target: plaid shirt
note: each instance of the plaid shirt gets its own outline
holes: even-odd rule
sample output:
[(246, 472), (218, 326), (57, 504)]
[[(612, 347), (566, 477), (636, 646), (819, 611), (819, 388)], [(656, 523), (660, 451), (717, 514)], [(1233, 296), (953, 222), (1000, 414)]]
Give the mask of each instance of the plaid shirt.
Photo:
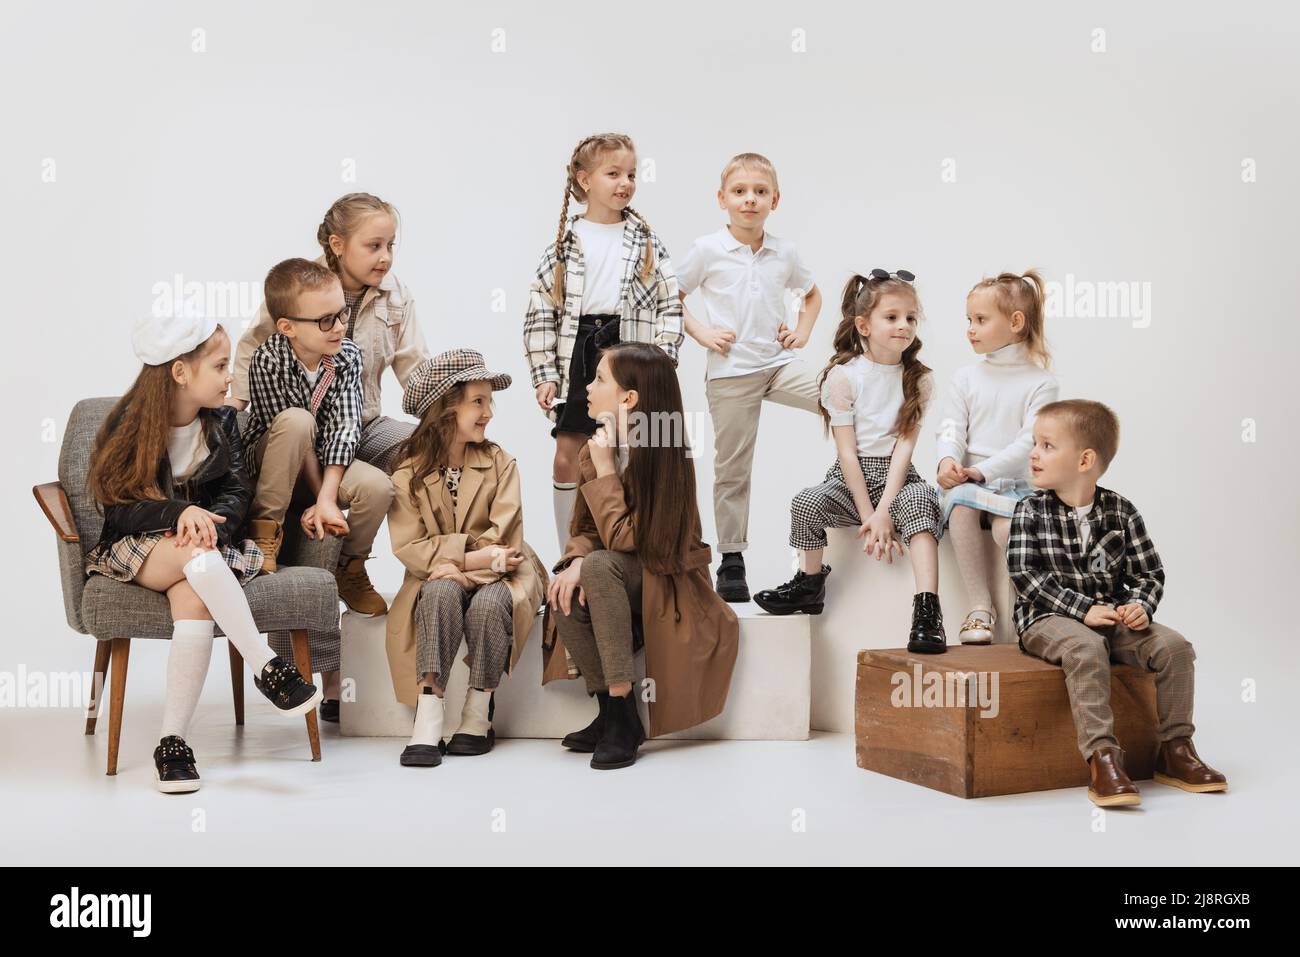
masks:
[[(676, 364), (683, 335), (683, 310), (677, 283), (667, 251), (655, 233), (639, 219), (627, 213), (624, 227), (619, 329), (620, 341), (651, 343), (660, 346)], [(554, 242), (547, 247), (530, 288), (529, 304), (524, 324), (524, 347), (534, 388), (546, 382), (557, 382), (557, 398), (562, 402), (568, 394), (569, 365), (573, 354), (583, 296), (585, 272), (580, 243), (571, 226), (582, 214), (571, 215), (563, 243), (565, 255), (565, 300), (562, 315), (551, 303), (557, 259)], [(656, 270), (647, 283), (640, 276), (646, 243), (653, 242)], [(558, 409), (551, 409), (550, 416), (555, 421)]]
[(361, 416), (363, 405), (360, 349), (352, 340), (344, 338), (338, 355), (322, 357), (316, 386), (311, 385), (287, 337), (275, 332), (253, 352), (249, 365), (250, 403), (248, 407), (248, 421), (243, 437), (252, 461), (256, 444), (279, 413), (291, 407), (310, 410), (317, 419), (316, 455), (322, 468), (329, 465), (347, 466), (352, 462), (361, 434)]
[(1091, 533), (1086, 553), (1074, 513), (1052, 490), (1039, 490), (1018, 502), (1012, 520), (1007, 551), (1008, 570), (1017, 593), (1013, 617), (1018, 634), (1022, 634), (1032, 623), (1053, 613), (1083, 621), (1091, 605), (1139, 604), (1152, 619), (1162, 594), (1165, 576), (1158, 553), (1147, 534), (1142, 517), (1130, 501), (1110, 490), (1097, 486), (1090, 518)]

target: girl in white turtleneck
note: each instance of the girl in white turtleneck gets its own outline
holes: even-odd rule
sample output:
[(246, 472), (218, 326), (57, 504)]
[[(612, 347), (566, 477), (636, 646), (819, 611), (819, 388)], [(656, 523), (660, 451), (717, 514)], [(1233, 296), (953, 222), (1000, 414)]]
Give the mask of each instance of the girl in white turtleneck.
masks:
[(952, 380), (938, 434), (938, 483), (944, 491), (943, 512), (972, 607), (961, 627), (960, 639), (963, 644), (987, 644), (992, 640), (995, 615), (990, 588), (990, 571), (984, 561), (983, 530), (990, 530), (1000, 549), (1006, 549), (1010, 524), (1017, 502), (1031, 492), (1028, 458), (1033, 444), (1032, 424), (1040, 407), (1058, 398), (1058, 380), (1049, 370), (1050, 360), (1043, 329), (1045, 290), (1041, 276), (1031, 269), (1024, 274), (1006, 273), (979, 282), (970, 292), (967, 299), (968, 339), (982, 360), (959, 369)]

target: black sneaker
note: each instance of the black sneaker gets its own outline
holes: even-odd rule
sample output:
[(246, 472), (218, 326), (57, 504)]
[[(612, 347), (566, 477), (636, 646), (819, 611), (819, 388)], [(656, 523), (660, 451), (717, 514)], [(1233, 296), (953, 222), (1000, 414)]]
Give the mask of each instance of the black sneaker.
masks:
[(825, 598), (825, 580), (832, 568), (824, 563), (819, 574), (807, 574), (801, 571), (797, 572), (792, 580), (774, 589), (767, 589), (754, 594), (753, 600), (762, 609), (773, 615), (786, 615), (798, 612), (809, 614), (820, 614), (823, 610)]
[(938, 596), (932, 592), (921, 592), (914, 595), (914, 606), (907, 650), (912, 653), (933, 654), (946, 652), (947, 643)]
[(260, 677), (254, 677), (255, 686), (284, 716), (295, 716), (309, 712), (321, 702), (324, 694), (312, 684), (306, 681), (296, 666), (277, 656), (265, 665)]
[(724, 553), (717, 573), (716, 584), (716, 591), (723, 600), (730, 603), (749, 602), (751, 598), (746, 579), (746, 571), (742, 553)]
[(339, 715), (340, 703), (338, 699), (326, 699), (321, 702), (319, 712), (320, 720), (333, 723), (338, 723), (340, 719)]
[(155, 773), (158, 790), (164, 793), (186, 793), (196, 791), (200, 788), (200, 777), (197, 771), (193, 752), (179, 736), (170, 735), (162, 739), (154, 752)]

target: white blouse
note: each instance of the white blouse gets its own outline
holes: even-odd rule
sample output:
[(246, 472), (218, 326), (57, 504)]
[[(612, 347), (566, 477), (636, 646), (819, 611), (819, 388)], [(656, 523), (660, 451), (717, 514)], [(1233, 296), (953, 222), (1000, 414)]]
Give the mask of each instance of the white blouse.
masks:
[(898, 437), (893, 434), (899, 412), (903, 404), (902, 363), (888, 365), (876, 363), (863, 354), (842, 365), (833, 366), (827, 375), (822, 389), (821, 402), (830, 414), (831, 427), (853, 425), (856, 433), (857, 454), (861, 457), (886, 457), (891, 454)]

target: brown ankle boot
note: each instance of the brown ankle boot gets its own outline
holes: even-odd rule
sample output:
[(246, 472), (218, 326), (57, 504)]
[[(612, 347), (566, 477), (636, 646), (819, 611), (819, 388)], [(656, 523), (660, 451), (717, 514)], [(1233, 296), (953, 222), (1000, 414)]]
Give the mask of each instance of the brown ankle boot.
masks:
[(1095, 804), (1102, 807), (1123, 806), (1135, 806), (1141, 803), (1140, 793), (1122, 767), (1122, 750), (1114, 746), (1097, 750), (1089, 760), (1090, 778), (1088, 797)]
[(264, 557), (261, 573), (266, 574), (274, 573), (277, 569), (277, 558), (283, 539), (283, 526), (278, 522), (268, 519), (256, 519), (248, 521), (247, 532), (248, 536), (256, 542)]
[(366, 556), (343, 556), (335, 574), (339, 596), (353, 613), (367, 617), (386, 614), (389, 610), (386, 602), (375, 590), (368, 577), (365, 567)]
[(1182, 737), (1161, 743), (1156, 762), (1154, 779), (1160, 783), (1197, 793), (1222, 791), (1227, 789), (1226, 776), (1205, 764), (1198, 755), (1189, 737)]

